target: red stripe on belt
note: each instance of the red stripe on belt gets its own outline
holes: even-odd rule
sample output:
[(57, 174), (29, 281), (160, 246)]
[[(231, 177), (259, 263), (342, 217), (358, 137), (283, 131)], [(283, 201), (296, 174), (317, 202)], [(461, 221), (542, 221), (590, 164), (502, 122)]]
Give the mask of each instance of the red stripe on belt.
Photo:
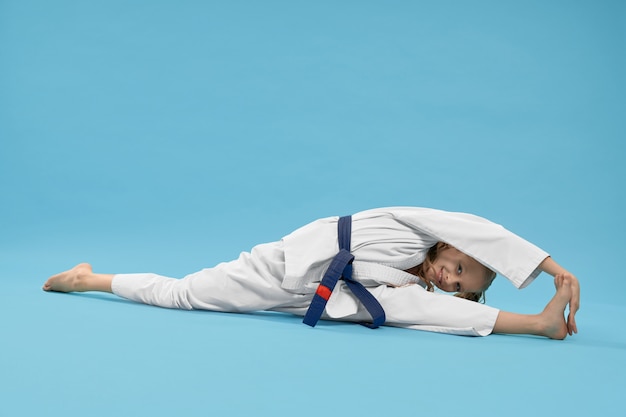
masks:
[(328, 301), (329, 298), (332, 292), (329, 288), (325, 286), (320, 284), (317, 289), (316, 294), (323, 298), (324, 300)]

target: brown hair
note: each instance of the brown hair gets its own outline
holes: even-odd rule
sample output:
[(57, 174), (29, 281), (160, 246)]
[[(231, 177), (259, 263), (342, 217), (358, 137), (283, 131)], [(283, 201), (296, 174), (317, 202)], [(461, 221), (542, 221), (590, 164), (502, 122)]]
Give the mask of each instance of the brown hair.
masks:
[[(428, 269), (436, 260), (440, 252), (450, 247), (449, 243), (439, 242), (429, 249), (423, 262), (415, 267), (406, 271), (425, 279), (424, 270)], [(466, 299), (472, 301), (484, 303), (485, 301), (485, 293), (492, 283), (496, 276), (495, 272), (488, 268), (483, 266), (485, 269), (485, 286), (480, 292), (461, 292), (453, 294), (457, 297)], [(427, 290), (433, 292), (434, 290), (433, 284), (424, 280), (427, 286)]]

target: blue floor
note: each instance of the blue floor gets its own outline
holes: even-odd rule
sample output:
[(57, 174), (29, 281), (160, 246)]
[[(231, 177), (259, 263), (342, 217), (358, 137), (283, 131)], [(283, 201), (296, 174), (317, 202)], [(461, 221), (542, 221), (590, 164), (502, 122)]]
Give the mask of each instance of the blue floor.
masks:
[[(626, 3), (620, 1), (478, 2), (374, 1), (167, 1), (105, 2), (0, 0), (0, 416), (223, 415), (409, 415), (620, 415), (626, 367), (626, 336), (621, 328), (626, 311), (622, 269), (625, 201)], [(315, 218), (392, 205), (413, 205), (476, 213), (502, 224), (543, 248), (579, 278), (582, 288), (579, 334), (562, 342), (516, 335), (469, 338), (390, 328), (373, 331), (357, 325), (326, 322), (312, 330), (295, 317), (271, 313), (243, 315), (165, 310), (98, 294), (48, 294), (39, 289), (48, 276), (82, 262), (91, 262), (99, 272), (155, 272), (176, 277), (231, 259), (258, 243), (275, 240)], [(487, 294), (488, 305), (524, 313), (540, 312), (554, 292), (550, 277), (545, 275), (520, 292), (499, 277)]]

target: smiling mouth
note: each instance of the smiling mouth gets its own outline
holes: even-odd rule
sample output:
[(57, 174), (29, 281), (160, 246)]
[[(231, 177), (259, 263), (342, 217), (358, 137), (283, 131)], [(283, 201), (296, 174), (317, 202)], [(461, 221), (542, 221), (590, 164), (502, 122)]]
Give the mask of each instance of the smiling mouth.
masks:
[(442, 284), (443, 274), (443, 269), (442, 267), (438, 273), (436, 273), (436, 280), (440, 288), (441, 288)]

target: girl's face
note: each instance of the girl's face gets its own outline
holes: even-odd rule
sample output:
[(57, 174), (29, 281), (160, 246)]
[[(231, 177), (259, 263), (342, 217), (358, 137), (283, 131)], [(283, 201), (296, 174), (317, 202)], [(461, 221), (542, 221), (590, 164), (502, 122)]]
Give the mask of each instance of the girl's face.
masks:
[(480, 292), (485, 288), (487, 271), (485, 267), (472, 258), (453, 247), (449, 246), (439, 252), (437, 258), (425, 273), (426, 277), (433, 285), (446, 292)]

